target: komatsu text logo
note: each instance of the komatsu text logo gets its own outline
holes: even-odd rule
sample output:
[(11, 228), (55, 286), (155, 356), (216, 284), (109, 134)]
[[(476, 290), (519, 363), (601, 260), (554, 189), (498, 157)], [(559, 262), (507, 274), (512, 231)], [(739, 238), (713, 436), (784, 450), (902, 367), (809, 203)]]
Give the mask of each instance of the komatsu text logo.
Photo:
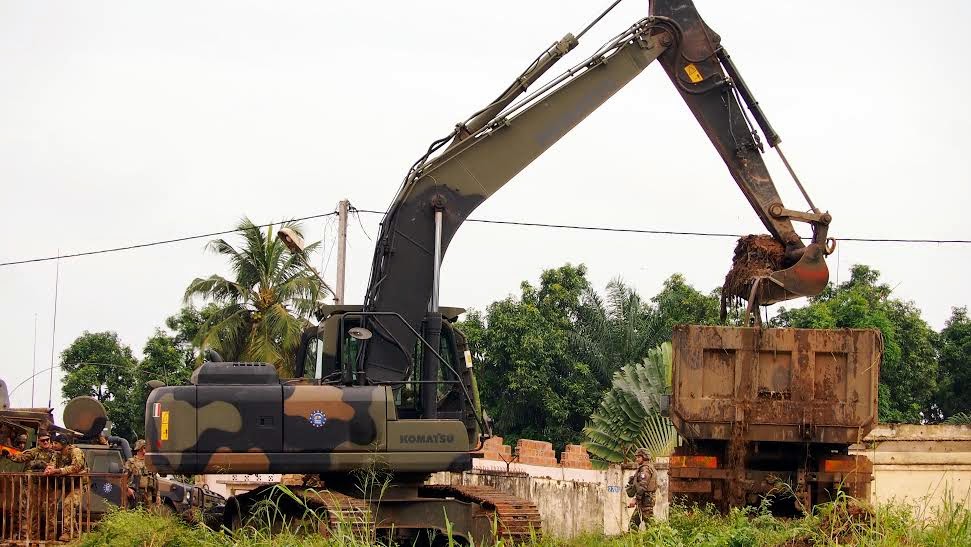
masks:
[(455, 436), (452, 434), (414, 434), (410, 435), (400, 435), (400, 443), (405, 444), (438, 444), (453, 443)]

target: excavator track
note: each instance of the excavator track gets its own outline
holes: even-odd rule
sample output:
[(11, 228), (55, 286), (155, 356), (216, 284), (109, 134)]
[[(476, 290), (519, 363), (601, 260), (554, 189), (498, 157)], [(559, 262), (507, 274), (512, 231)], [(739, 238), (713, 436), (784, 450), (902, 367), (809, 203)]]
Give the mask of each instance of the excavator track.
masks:
[(335, 531), (347, 531), (355, 538), (360, 539), (372, 538), (374, 531), (374, 523), (369, 504), (365, 500), (346, 495), (335, 491), (308, 487), (292, 487), (293, 493), (303, 501), (309, 509), (326, 511), (327, 519), (320, 522), (319, 532), (326, 537), (333, 536)]
[(497, 528), (497, 539), (502, 538), (517, 542), (527, 541), (533, 536), (542, 536), (542, 522), (540, 514), (535, 504), (519, 497), (502, 492), (488, 486), (466, 485), (424, 485), (421, 490), (421, 494), (437, 497), (452, 497), (464, 501), (478, 504), (485, 510), (495, 512)]

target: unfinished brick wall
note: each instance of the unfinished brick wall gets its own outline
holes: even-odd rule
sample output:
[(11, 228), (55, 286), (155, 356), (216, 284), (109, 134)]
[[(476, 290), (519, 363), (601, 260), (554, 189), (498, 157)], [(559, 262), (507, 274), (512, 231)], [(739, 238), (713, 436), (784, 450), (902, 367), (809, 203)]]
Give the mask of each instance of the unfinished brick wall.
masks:
[(557, 459), (551, 443), (526, 439), (520, 439), (517, 443), (516, 451), (518, 463), (531, 465), (554, 466), (558, 465)]
[(516, 446), (515, 457), (511, 446), (504, 444), (504, 438), (496, 436), (486, 440), (483, 445), (482, 452), (482, 459), (497, 461), (546, 466), (559, 466), (577, 469), (593, 469), (588, 452), (580, 445), (567, 445), (558, 462), (551, 443), (547, 442), (528, 439), (519, 439)]
[(483, 458), (489, 460), (494, 460), (508, 462), (513, 461), (512, 451), (512, 447), (504, 444), (503, 437), (496, 436), (486, 440), (483, 445)]
[(560, 457), (560, 464), (564, 467), (583, 469), (592, 469), (592, 464), (590, 460), (589, 455), (585, 449), (580, 445), (575, 445), (571, 444), (566, 446)]

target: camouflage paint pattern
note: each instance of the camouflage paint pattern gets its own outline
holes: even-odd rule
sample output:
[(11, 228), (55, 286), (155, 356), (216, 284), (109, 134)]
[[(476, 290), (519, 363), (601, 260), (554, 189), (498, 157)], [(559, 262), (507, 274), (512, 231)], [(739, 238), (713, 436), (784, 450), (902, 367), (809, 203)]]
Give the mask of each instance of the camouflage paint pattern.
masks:
[(359, 386), (277, 385), (211, 385), (162, 387), (152, 391), (148, 399), (146, 413), (147, 467), (158, 473), (318, 473), (353, 470), (371, 465), (386, 466), (397, 471), (425, 473), (449, 469), (460, 470), (471, 467), (470, 446), (464, 424), (457, 420), (399, 420), (393, 402), (393, 390), (387, 386)]

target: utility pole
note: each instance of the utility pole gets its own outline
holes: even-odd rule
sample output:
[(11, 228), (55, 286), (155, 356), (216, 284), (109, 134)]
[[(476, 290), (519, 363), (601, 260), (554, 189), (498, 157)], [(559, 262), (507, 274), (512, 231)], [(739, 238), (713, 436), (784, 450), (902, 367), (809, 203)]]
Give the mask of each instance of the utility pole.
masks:
[(347, 218), (350, 205), (348, 200), (344, 199), (339, 202), (338, 207), (338, 246), (336, 284), (335, 304), (340, 304), (344, 303), (346, 260), (347, 228)]

